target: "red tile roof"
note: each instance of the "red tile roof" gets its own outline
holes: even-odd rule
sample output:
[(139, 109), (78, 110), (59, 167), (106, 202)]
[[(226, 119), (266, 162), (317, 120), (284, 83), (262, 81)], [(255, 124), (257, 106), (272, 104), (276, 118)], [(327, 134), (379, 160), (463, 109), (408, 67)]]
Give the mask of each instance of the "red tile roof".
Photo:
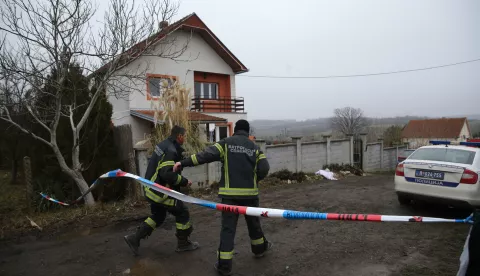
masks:
[[(209, 115), (197, 112), (191, 111), (190, 110), (189, 118), (190, 116), (190, 121), (200, 123), (210, 123), (223, 122), (227, 122), (227, 119)], [(143, 118), (152, 122), (154, 121), (154, 111), (152, 110), (132, 110), (130, 111), (131, 115)], [(161, 110), (160, 112), (159, 116), (160, 114), (161, 116)]]
[(409, 122), (404, 128), (402, 132), (402, 138), (458, 138), (465, 123), (467, 123), (467, 128), (469, 128), (467, 118), (441, 118), (439, 119), (413, 120), (409, 121)]
[[(248, 72), (248, 70), (218, 38), (215, 35), (203, 22), (195, 13), (193, 13), (171, 24), (157, 33), (142, 41), (133, 46), (122, 54), (125, 63), (128, 63), (141, 53), (147, 46), (147, 41), (150, 45), (159, 41), (171, 33), (179, 29), (190, 31), (197, 33), (203, 38), (232, 69), (236, 73)], [(108, 67), (108, 63), (100, 68), (97, 72), (104, 70)]]

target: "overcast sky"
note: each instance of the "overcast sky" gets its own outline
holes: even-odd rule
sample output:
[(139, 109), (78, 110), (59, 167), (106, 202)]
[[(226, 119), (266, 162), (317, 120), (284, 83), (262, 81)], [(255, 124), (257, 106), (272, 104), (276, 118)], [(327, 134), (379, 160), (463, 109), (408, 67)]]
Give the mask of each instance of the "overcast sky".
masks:
[(311, 76), (346, 75), (383, 72), (422, 68), (476, 59), (480, 59), (480, 1), (431, 0), (417, 1), (396, 0), (382, 1), (348, 0), (342, 1), (298, 0), (294, 1), (272, 0), (235, 0), (182, 0), (179, 18), (194, 11), (222, 41), (251, 71), (236, 77), (237, 96), (244, 96), (249, 119), (304, 119), (330, 116), (335, 107), (351, 106), (362, 108), (367, 116), (379, 117), (405, 115), (448, 116), (480, 113), (480, 62), (420, 72), (368, 77), (327, 79), (287, 79), (247, 78), (242, 75)]

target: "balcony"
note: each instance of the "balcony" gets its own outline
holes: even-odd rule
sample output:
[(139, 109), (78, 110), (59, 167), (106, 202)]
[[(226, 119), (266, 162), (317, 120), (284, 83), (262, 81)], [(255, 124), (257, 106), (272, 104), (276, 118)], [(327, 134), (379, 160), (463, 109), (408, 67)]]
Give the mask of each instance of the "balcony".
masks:
[(244, 98), (242, 97), (232, 98), (234, 97), (222, 97), (215, 99), (195, 97), (196, 98), (192, 98), (192, 102), (191, 111), (210, 113), (244, 113)]

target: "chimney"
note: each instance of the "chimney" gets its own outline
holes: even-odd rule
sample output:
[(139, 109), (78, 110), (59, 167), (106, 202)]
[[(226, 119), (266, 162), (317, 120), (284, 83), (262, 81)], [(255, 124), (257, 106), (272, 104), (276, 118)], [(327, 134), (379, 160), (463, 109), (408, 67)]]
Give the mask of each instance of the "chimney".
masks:
[(159, 27), (161, 31), (162, 30), (167, 27), (168, 27), (168, 21), (162, 21), (159, 23)]

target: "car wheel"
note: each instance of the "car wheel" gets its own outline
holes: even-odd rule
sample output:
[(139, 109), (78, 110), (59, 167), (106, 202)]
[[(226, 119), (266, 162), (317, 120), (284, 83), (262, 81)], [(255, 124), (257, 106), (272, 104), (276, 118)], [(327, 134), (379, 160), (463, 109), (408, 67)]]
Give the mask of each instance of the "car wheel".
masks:
[(410, 204), (411, 201), (412, 200), (404, 195), (397, 195), (398, 200), (401, 205), (406, 205)]

